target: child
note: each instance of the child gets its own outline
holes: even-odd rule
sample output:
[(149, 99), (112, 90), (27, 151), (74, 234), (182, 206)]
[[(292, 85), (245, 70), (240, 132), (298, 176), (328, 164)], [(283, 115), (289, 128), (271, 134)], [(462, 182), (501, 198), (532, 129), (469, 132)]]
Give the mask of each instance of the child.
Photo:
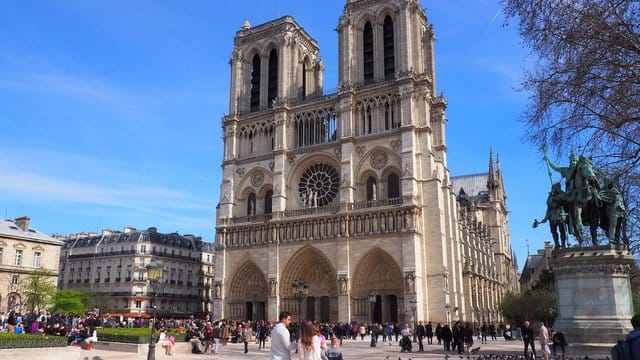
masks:
[(339, 349), (340, 341), (337, 337), (333, 337), (331, 341), (331, 347), (330, 349), (326, 351), (326, 355), (329, 360), (343, 360), (342, 354), (340, 350)]

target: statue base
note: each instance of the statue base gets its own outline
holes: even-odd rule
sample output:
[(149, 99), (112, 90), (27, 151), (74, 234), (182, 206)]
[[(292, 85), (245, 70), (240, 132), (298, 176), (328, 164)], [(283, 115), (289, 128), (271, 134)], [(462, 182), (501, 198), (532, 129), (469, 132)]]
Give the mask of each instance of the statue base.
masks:
[(559, 315), (554, 326), (554, 330), (563, 332), (568, 343), (574, 345), (585, 344), (606, 344), (610, 347), (632, 330), (630, 320), (633, 315), (633, 306), (631, 294), (629, 275), (634, 259), (629, 251), (619, 249), (612, 245), (591, 247), (576, 247), (556, 250), (553, 254), (550, 264), (554, 272)]

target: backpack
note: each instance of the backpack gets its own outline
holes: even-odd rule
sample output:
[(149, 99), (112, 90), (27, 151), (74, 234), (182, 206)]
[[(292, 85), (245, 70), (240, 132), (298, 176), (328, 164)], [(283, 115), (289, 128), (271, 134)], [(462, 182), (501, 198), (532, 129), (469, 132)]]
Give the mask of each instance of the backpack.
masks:
[(635, 360), (634, 355), (632, 349), (631, 344), (635, 341), (640, 337), (635, 337), (629, 341), (627, 340), (618, 340), (617, 344), (611, 349), (611, 356), (612, 360)]

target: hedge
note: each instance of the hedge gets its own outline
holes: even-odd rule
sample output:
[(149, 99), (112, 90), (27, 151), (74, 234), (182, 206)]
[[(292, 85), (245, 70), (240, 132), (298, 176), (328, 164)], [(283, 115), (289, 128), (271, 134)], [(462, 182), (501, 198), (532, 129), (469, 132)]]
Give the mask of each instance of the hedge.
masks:
[(67, 347), (67, 337), (55, 336), (49, 336), (25, 334), (20, 334), (18, 335), (1, 332), (0, 335), (0, 348), (29, 348), (52, 347)]

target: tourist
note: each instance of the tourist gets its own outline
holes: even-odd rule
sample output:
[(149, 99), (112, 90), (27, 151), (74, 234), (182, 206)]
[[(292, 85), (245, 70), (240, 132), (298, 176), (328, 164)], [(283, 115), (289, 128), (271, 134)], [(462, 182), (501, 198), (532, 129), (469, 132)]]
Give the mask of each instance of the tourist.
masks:
[(556, 346), (560, 346), (562, 353), (563, 358), (565, 354), (565, 347), (567, 344), (564, 335), (564, 333), (560, 331), (556, 332), (551, 327), (550, 329), (550, 333), (552, 333), (552, 352), (554, 356), (555, 357), (557, 353), (556, 350)]
[(426, 330), (423, 324), (423, 321), (419, 321), (418, 325), (415, 328), (415, 335), (417, 336), (418, 342), (419, 347), (418, 352), (423, 352), (424, 350), (423, 344), (423, 340), (426, 334)]
[(173, 348), (174, 344), (171, 340), (171, 339), (167, 334), (167, 329), (163, 327), (160, 331), (160, 335), (157, 344), (158, 344), (165, 349), (165, 354), (168, 355), (173, 355)]
[(291, 336), (288, 327), (291, 322), (291, 312), (283, 311), (279, 316), (279, 322), (274, 327), (271, 333), (271, 350), (270, 354), (271, 360), (291, 360), (291, 355), (292, 345), (290, 340)]
[(299, 332), (300, 338), (297, 347), (298, 354), (297, 357), (300, 360), (322, 360), (322, 355), (321, 342), (320, 338), (317, 334), (317, 329), (311, 321), (301, 321), (299, 328)]
[(549, 358), (550, 350), (548, 345), (549, 339), (549, 334), (548, 330), (545, 326), (544, 322), (540, 320), (539, 326), (540, 324), (539, 336), (540, 348), (543, 353), (543, 356), (544, 360), (549, 360)]
[(528, 347), (530, 346), (533, 354), (533, 358), (536, 358), (535, 346), (534, 341), (534, 332), (530, 325), (529, 321), (524, 321), (523, 326), (521, 330), (522, 334), (522, 340), (524, 344), (524, 354), (525, 358), (528, 358)]
[(411, 352), (412, 350), (412, 346), (411, 341), (412, 331), (408, 323), (405, 323), (404, 327), (401, 331), (402, 339), (400, 340), (401, 352)]
[(461, 322), (457, 321), (454, 326), (452, 330), (453, 336), (453, 342), (452, 351), (456, 353), (456, 348), (458, 354), (462, 354), (464, 351), (464, 329)]
[(342, 354), (339, 348), (340, 344), (340, 340), (338, 338), (334, 337), (331, 340), (331, 348), (325, 352), (328, 360), (343, 360)]
[(434, 335), (433, 331), (433, 327), (430, 321), (425, 325), (425, 329), (427, 340), (428, 345), (432, 345), (433, 343), (433, 335)]
[(441, 337), (444, 347), (444, 351), (448, 352), (451, 351), (452, 332), (450, 328), (449, 324), (445, 324), (441, 329)]
[(243, 325), (239, 325), (242, 340), (244, 344), (244, 354), (248, 353), (248, 343), (252, 341), (253, 341), (252, 337), (252, 331), (251, 324), (249, 321)]
[(635, 354), (636, 358), (639, 356), (640, 352), (640, 315), (634, 315), (631, 320), (631, 324), (633, 329), (628, 335), (626, 339), (630, 344), (631, 349), (633, 354)]
[(474, 343), (474, 330), (471, 324), (472, 323), (467, 322), (463, 332), (464, 344), (466, 348), (467, 352), (469, 352), (470, 353)]

